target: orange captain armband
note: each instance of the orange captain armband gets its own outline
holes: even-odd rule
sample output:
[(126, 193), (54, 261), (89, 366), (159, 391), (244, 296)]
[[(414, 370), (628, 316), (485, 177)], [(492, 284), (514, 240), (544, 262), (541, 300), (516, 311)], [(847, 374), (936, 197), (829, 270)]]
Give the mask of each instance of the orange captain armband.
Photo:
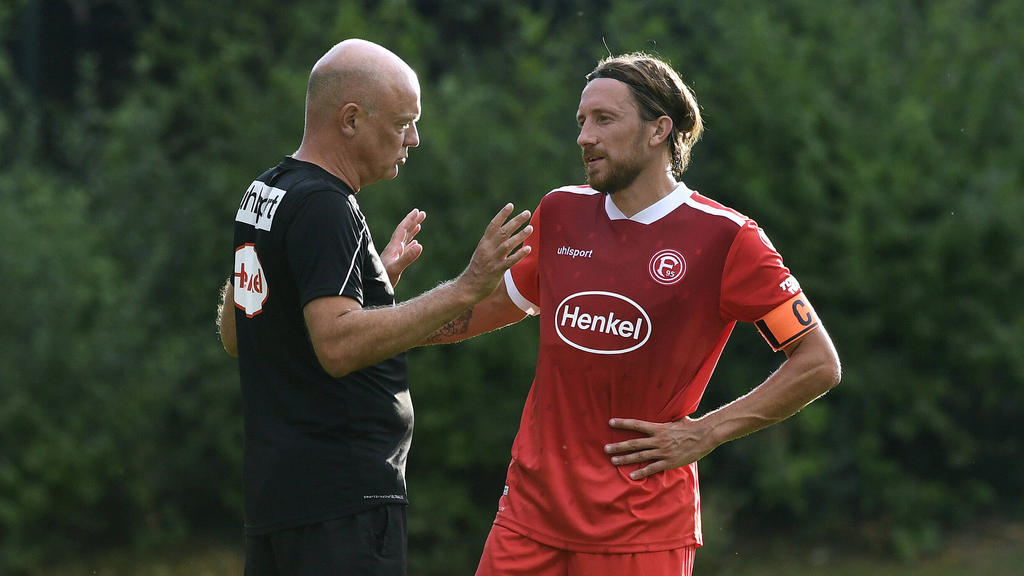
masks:
[(806, 296), (801, 292), (776, 308), (754, 323), (764, 338), (772, 347), (774, 351), (778, 351), (815, 329), (819, 323), (817, 315)]

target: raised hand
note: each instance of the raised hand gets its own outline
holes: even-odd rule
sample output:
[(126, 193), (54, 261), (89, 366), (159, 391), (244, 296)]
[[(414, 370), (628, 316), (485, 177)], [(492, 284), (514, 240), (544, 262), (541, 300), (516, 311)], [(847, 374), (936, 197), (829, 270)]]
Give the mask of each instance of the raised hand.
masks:
[(455, 281), (462, 284), (474, 295), (474, 300), (479, 300), (487, 296), (494, 290), (505, 271), (530, 253), (530, 246), (519, 246), (533, 232), (533, 226), (526, 225), (532, 215), (527, 210), (509, 218), (515, 208), (510, 202), (492, 218), (477, 246), (465, 271)]
[(390, 240), (380, 255), (383, 264), (393, 287), (397, 285), (404, 270), (422, 254), (423, 246), (414, 239), (421, 229), (421, 225), (427, 214), (419, 209), (414, 209), (406, 215), (396, 228)]

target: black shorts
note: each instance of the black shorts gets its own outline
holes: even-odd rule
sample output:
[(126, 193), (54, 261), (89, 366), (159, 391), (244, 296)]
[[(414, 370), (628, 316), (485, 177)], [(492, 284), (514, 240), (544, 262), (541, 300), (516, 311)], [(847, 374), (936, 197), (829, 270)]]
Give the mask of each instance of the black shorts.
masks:
[(322, 576), (345, 575), (406, 576), (407, 537), (406, 504), (388, 504), (353, 515), (264, 535), (246, 535), (245, 576)]

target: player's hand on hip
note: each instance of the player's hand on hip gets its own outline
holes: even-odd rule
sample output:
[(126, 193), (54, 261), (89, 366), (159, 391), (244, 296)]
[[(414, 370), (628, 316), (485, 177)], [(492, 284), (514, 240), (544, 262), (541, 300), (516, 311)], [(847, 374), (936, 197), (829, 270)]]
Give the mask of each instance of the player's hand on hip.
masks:
[(473, 295), (475, 302), (487, 296), (494, 290), (505, 271), (530, 253), (530, 247), (520, 245), (533, 231), (532, 226), (527, 225), (531, 215), (529, 211), (524, 211), (510, 218), (515, 207), (510, 202), (492, 218), (477, 246), (466, 269), (457, 280)]
[(423, 246), (414, 239), (421, 229), (421, 225), (427, 214), (419, 209), (414, 209), (406, 215), (396, 228), (389, 242), (385, 247), (380, 256), (392, 286), (396, 286), (401, 276), (402, 272), (422, 254)]
[(611, 463), (618, 466), (648, 463), (647, 465), (630, 473), (630, 479), (639, 480), (663, 471), (687, 465), (700, 459), (712, 451), (714, 446), (709, 444), (709, 439), (700, 422), (689, 418), (667, 423), (656, 423), (639, 420), (614, 418), (608, 424), (613, 428), (637, 432), (646, 436), (604, 446), (605, 453), (611, 455)]

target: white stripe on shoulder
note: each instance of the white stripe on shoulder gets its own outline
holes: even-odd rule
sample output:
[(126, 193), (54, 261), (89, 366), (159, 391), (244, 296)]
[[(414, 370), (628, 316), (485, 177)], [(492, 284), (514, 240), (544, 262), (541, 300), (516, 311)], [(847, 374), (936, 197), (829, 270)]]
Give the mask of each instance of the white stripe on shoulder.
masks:
[(705, 204), (696, 199), (696, 195), (692, 195), (686, 199), (684, 203), (693, 208), (711, 215), (721, 216), (730, 220), (739, 226), (743, 226), (747, 222), (747, 218), (729, 209), (723, 208), (719, 208)]
[(363, 240), (367, 233), (367, 223), (361, 212), (357, 211), (356, 213), (360, 215), (360, 224), (359, 237), (345, 278), (337, 295), (343, 295), (351, 278), (354, 267), (356, 262), (359, 258)]

